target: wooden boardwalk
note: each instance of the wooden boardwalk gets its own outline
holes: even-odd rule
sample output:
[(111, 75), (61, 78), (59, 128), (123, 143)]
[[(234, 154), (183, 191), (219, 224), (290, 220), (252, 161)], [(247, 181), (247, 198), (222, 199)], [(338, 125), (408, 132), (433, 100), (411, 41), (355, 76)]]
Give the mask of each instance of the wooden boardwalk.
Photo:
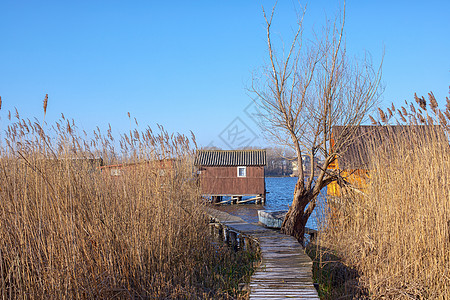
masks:
[(265, 228), (256, 224), (250, 224), (238, 217), (214, 209), (208, 208), (208, 214), (218, 222), (227, 227), (229, 230), (252, 237), (258, 240), (261, 253), (261, 264), (252, 276), (249, 284), (250, 292), (250, 299), (319, 299), (316, 289), (314, 287), (312, 279), (312, 262), (305, 252), (301, 245), (293, 237), (280, 234), (273, 230)]

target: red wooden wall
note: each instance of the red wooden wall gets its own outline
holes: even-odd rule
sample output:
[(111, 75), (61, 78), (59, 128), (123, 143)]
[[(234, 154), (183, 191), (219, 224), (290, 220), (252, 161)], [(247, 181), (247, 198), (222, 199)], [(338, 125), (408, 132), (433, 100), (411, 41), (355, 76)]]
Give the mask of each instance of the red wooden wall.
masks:
[(237, 166), (207, 167), (203, 166), (200, 170), (200, 178), (202, 193), (210, 195), (257, 195), (265, 193), (264, 170), (264, 166), (246, 166), (246, 177), (237, 177)]

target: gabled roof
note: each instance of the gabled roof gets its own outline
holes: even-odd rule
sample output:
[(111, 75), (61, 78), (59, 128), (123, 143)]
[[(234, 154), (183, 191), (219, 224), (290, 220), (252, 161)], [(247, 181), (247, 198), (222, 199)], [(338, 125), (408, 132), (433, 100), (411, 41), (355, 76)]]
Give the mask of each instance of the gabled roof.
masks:
[[(339, 168), (344, 170), (357, 169), (370, 169), (369, 147), (376, 147), (375, 151), (384, 147), (388, 147), (399, 142), (409, 141), (411, 148), (420, 147), (420, 143), (426, 142), (432, 134), (436, 139), (438, 135), (442, 138), (446, 137), (441, 127), (420, 125), (400, 125), (378, 126), (361, 126), (352, 129), (352, 137), (349, 137), (349, 141), (345, 151), (338, 156), (338, 162)], [(334, 137), (340, 136), (345, 128), (344, 126), (334, 126), (332, 130)], [(427, 137), (421, 141), (416, 140), (417, 135)]]
[(199, 150), (197, 151), (194, 163), (197, 166), (266, 166), (266, 150), (260, 149), (262, 150)]

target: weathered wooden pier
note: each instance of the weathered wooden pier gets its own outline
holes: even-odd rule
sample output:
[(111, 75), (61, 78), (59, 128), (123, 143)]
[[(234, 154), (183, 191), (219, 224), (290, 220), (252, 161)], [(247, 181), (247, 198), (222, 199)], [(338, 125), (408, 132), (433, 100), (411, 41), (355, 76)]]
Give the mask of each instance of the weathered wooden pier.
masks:
[(254, 224), (249, 224), (240, 218), (208, 207), (207, 212), (214, 221), (213, 225), (215, 229), (220, 231), (230, 244), (237, 247), (251, 247), (253, 243), (257, 243), (261, 252), (261, 263), (251, 278), (249, 285), (250, 293), (250, 299), (319, 299), (316, 289), (314, 287), (312, 279), (312, 262), (302, 247), (293, 237), (280, 234), (276, 231)]

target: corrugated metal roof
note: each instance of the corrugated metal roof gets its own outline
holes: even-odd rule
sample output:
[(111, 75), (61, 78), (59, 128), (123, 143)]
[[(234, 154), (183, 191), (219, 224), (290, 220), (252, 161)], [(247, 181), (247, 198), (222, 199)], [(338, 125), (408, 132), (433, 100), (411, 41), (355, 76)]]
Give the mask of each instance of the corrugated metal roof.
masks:
[(262, 150), (198, 150), (195, 159), (194, 164), (198, 166), (266, 166), (266, 150), (260, 149)]

